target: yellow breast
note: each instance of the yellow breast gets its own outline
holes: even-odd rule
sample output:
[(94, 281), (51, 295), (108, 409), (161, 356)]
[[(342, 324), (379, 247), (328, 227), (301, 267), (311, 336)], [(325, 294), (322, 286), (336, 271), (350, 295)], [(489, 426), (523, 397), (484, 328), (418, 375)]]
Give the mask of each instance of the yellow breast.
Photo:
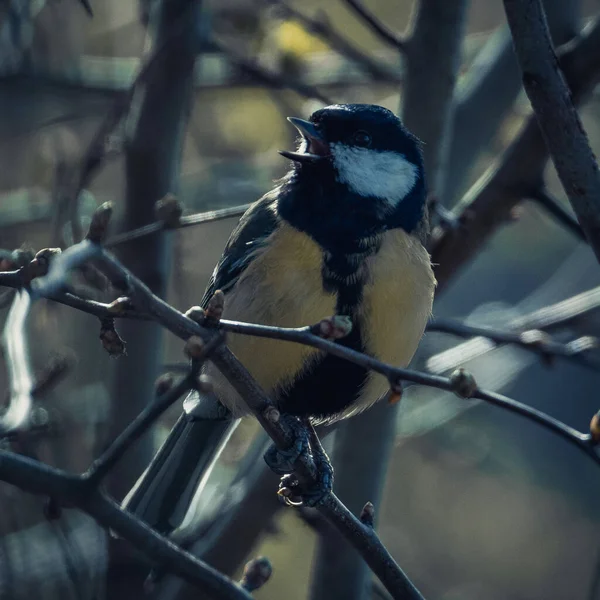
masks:
[[(363, 299), (359, 314), (366, 352), (384, 362), (400, 367), (407, 366), (414, 355), (431, 313), (436, 282), (427, 252), (418, 239), (398, 229), (384, 233), (379, 253), (367, 259), (366, 271), (368, 278), (363, 290)], [(382, 396), (390, 387), (385, 377), (371, 373), (360, 395), (359, 402), (350, 412), (354, 413), (364, 409)]]
[[(263, 248), (258, 250), (234, 289), (226, 295), (224, 318), (283, 327), (299, 327), (309, 325), (335, 314), (336, 296), (324, 291), (321, 274), (322, 250), (310, 237), (283, 223), (269, 238)], [(236, 335), (229, 335), (228, 345), (266, 392), (272, 392), (275, 386), (291, 382), (298, 371), (314, 356), (320, 354), (317, 350), (294, 343)]]
[[(407, 366), (415, 352), (431, 311), (435, 282), (428, 254), (419, 241), (399, 229), (384, 234), (379, 252), (366, 260), (361, 271), (366, 277), (361, 304), (357, 314), (367, 354), (397, 366)], [(280, 327), (298, 327), (310, 325), (336, 312), (336, 295), (324, 291), (322, 276), (322, 250), (311, 238), (283, 223), (257, 252), (235, 286), (226, 296), (224, 318)], [(276, 387), (291, 383), (299, 371), (322, 353), (312, 348), (289, 342), (231, 334), (228, 338), (228, 345), (266, 392), (272, 393)], [(346, 414), (352, 414), (365, 408), (383, 395), (389, 387), (385, 377), (370, 373), (357, 402)], [(214, 369), (208, 366), (218, 397), (236, 415), (245, 413), (245, 406), (231, 385)]]

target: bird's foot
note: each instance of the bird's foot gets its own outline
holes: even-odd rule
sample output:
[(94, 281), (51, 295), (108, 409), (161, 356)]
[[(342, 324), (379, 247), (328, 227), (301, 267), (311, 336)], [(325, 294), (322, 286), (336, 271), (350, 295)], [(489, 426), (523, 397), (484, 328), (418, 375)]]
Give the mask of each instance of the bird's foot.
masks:
[(302, 483), (294, 473), (286, 474), (281, 478), (278, 491), (278, 495), (283, 502), (289, 506), (295, 506), (316, 507), (331, 493), (333, 484), (333, 468), (328, 458), (324, 454), (325, 461), (315, 461), (315, 465), (317, 470), (315, 482), (309, 485)]
[(283, 426), (288, 432), (292, 442), (291, 446), (287, 450), (282, 450), (271, 444), (264, 456), (264, 460), (272, 471), (279, 475), (291, 473), (294, 469), (294, 464), (301, 455), (310, 451), (309, 435), (306, 428), (298, 418), (294, 416), (283, 414), (280, 418)]
[[(284, 425), (290, 434), (293, 442), (289, 449), (282, 451), (274, 446), (270, 447), (264, 457), (267, 464), (275, 473), (284, 475), (281, 480), (278, 492), (279, 497), (289, 506), (303, 506), (313, 507), (317, 505), (331, 492), (333, 483), (333, 468), (330, 461), (312, 427), (308, 422), (304, 423), (295, 417), (288, 415), (282, 415), (281, 419), (285, 419)], [(314, 466), (315, 480), (310, 484), (302, 483), (293, 472), (295, 463), (302, 454), (309, 454)]]

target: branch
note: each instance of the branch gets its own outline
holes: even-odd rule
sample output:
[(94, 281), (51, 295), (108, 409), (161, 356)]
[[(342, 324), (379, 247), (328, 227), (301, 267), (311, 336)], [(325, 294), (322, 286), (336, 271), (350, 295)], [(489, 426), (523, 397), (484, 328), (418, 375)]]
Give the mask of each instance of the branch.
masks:
[(523, 84), (531, 103), (558, 175), (581, 225), (596, 256), (600, 261), (600, 173), (581, 121), (572, 101), (570, 91), (562, 75), (549, 33), (545, 16), (540, 0), (503, 0), (517, 56), (523, 75)]
[[(432, 240), (431, 252), (438, 283), (438, 295), (457, 272), (476, 255), (494, 232), (502, 225), (509, 222), (512, 209), (537, 182), (548, 157), (547, 151), (534, 116), (528, 118), (521, 131), (505, 152), (500, 162), (489, 169), (462, 199), (454, 213), (466, 223), (459, 231), (445, 230), (441, 236)], [(600, 74), (600, 20), (596, 18), (577, 40), (561, 53), (560, 61), (576, 103), (581, 103), (592, 90)]]
[(460, 369), (450, 377), (431, 375), (423, 372), (391, 366), (359, 352), (319, 337), (313, 333), (314, 327), (292, 328), (283, 328), (221, 320), (220, 329), (228, 332), (289, 341), (314, 347), (385, 376), (394, 388), (404, 381), (452, 392), (462, 397), (482, 400), (518, 414), (551, 430), (577, 447), (600, 465), (600, 456), (595, 452), (591, 435), (582, 433), (535, 409), (500, 394), (479, 389), (474, 379), (470, 375), (466, 393), (464, 387), (465, 373)]
[(104, 527), (113, 531), (123, 538), (127, 540), (153, 560), (187, 581), (195, 585), (216, 600), (251, 600), (252, 596), (225, 576), (187, 552), (182, 550), (165, 538), (123, 510), (116, 502), (90, 484), (83, 476), (73, 475), (31, 459), (5, 450), (0, 450), (0, 479), (30, 493), (50, 496), (58, 502), (79, 508), (94, 518)]
[(321, 38), (334, 50), (355, 63), (375, 80), (388, 83), (401, 84), (401, 78), (390, 68), (372, 59), (352, 45), (325, 21), (311, 18), (291, 6), (282, 0), (264, 0), (266, 4), (276, 7), (285, 18), (292, 19), (298, 22), (309, 32)]
[[(333, 450), (332, 461), (335, 471), (335, 490), (354, 514), (360, 514), (367, 500), (377, 507), (381, 505), (385, 481), (395, 439), (396, 423), (400, 402), (393, 405), (381, 402), (363, 413), (340, 423), (336, 430)], [(372, 578), (367, 567), (351, 545), (344, 542), (339, 533), (328, 524), (322, 516), (316, 513), (317, 521), (325, 526), (318, 539), (317, 552), (313, 562), (310, 600), (329, 600), (333, 598), (364, 599), (369, 597), (368, 592)]]
[(96, 483), (101, 481), (135, 441), (145, 433), (165, 411), (193, 386), (194, 373), (189, 373), (186, 377), (182, 378), (177, 384), (158, 397), (153, 403), (149, 404), (92, 464), (89, 468), (86, 475), (90, 481)]
[(600, 287), (596, 287), (551, 305), (540, 308), (527, 315), (517, 318), (511, 322), (511, 326), (517, 329), (535, 329), (554, 330), (571, 326), (577, 321), (600, 309)]
[(467, 0), (457, 0), (450, 2), (443, 0), (421, 0), (415, 4), (414, 28), (406, 44), (406, 83), (404, 87), (402, 113), (406, 126), (424, 142), (425, 171), (428, 175), (430, 190), (435, 196), (438, 181), (445, 167), (449, 140), (451, 136), (454, 86), (458, 75), (468, 4)]
[[(394, 598), (420, 600), (421, 596), (401, 569), (395, 562), (372, 529), (365, 526), (331, 493), (319, 508), (357, 549)], [(185, 341), (196, 334), (208, 344), (220, 333), (213, 329), (205, 329), (152, 293), (146, 285), (134, 276), (115, 258), (98, 246), (96, 262), (101, 271), (105, 274), (114, 286), (128, 296), (137, 308), (150, 315), (159, 323)], [(287, 449), (290, 443), (287, 431), (275, 416), (279, 414), (268, 397), (226, 346), (219, 346), (213, 353), (211, 360), (241, 395), (265, 430), (280, 449)], [(298, 460), (295, 466), (297, 474), (303, 482), (315, 483), (314, 465), (311, 458), (303, 454)], [(55, 260), (60, 261), (64, 258), (60, 255)], [(37, 285), (43, 290), (43, 281)], [(89, 242), (85, 241), (79, 245), (84, 246)], [(60, 270), (60, 265), (55, 267)], [(337, 349), (341, 347), (333, 345)]]
[(388, 28), (367, 9), (364, 6), (359, 0), (345, 0), (346, 5), (384, 42), (390, 45), (401, 52), (404, 52), (406, 47), (403, 39), (394, 33)]
[[(600, 288), (594, 288), (554, 304), (543, 307), (530, 313), (513, 319), (505, 325), (509, 332), (516, 333), (531, 330), (555, 331), (576, 326), (578, 321), (582, 321), (592, 313), (600, 309)], [(464, 364), (466, 356), (470, 360), (480, 357), (494, 349), (488, 344), (481, 344), (474, 338), (427, 358), (427, 370), (433, 373), (443, 373), (451, 371)], [(589, 338), (583, 337), (584, 341)]]
[[(445, 206), (453, 206), (480, 154), (489, 147), (508, 111), (512, 107), (522, 88), (518, 66), (515, 57), (509, 29), (506, 25), (496, 30), (489, 38), (457, 88), (452, 129), (453, 133), (447, 159), (448, 163), (437, 193)], [(545, 0), (544, 4), (555, 44), (563, 44), (576, 35), (579, 28), (579, 0)]]
[(586, 355), (589, 351), (597, 348), (598, 344), (595, 338), (588, 336), (581, 337), (565, 344), (554, 340), (547, 334), (537, 329), (531, 329), (519, 332), (509, 331), (503, 331), (495, 328), (471, 326), (458, 321), (453, 321), (445, 319), (434, 319), (428, 323), (427, 331), (446, 333), (464, 338), (477, 337), (484, 337), (498, 344), (512, 344), (540, 355), (544, 360), (548, 361), (554, 358), (564, 358), (593, 370), (600, 370), (600, 359)]
[(558, 201), (544, 187), (539, 187), (527, 195), (530, 198), (546, 211), (550, 215), (561, 225), (581, 241), (587, 243), (588, 241), (581, 227), (575, 218), (568, 213)]
[(282, 73), (274, 72), (260, 65), (256, 61), (247, 58), (235, 51), (220, 40), (212, 38), (211, 45), (226, 56), (234, 64), (243, 71), (250, 75), (254, 79), (274, 89), (289, 89), (306, 98), (318, 100), (326, 105), (334, 103), (328, 97), (314, 87), (292, 78)]
[[(391, 387), (396, 389), (402, 380), (454, 392), (461, 397), (480, 399), (518, 414), (551, 430), (571, 443), (600, 464), (600, 458), (595, 452), (594, 443), (600, 436), (582, 433), (543, 413), (502, 395), (480, 390), (472, 377), (460, 370), (448, 378), (387, 365), (373, 358), (319, 337), (315, 332), (332, 332), (337, 322), (335, 317), (321, 322), (315, 326), (296, 329), (279, 328), (220, 320), (219, 329), (241, 334), (285, 340), (312, 346), (384, 375), (390, 382)], [(319, 509), (357, 549), (394, 598), (422, 598), (418, 592), (389, 554), (371, 527), (363, 523), (353, 516), (334, 494), (330, 494), (324, 500)], [(160, 299), (107, 252), (99, 247), (96, 261), (99, 267), (114, 285), (130, 298), (134, 306), (149, 315), (176, 335), (186, 340), (192, 336), (198, 336), (209, 344), (218, 334), (218, 330), (204, 328)], [(277, 411), (269, 398), (227, 348), (222, 345), (215, 349), (211, 360), (245, 400), (250, 409), (279, 448), (286, 449), (290, 441)], [(295, 463), (296, 472), (303, 482), (314, 483), (315, 473), (311, 458), (304, 454)], [(60, 254), (55, 260), (63, 260)]]
[(27, 290), (21, 289), (16, 293), (4, 327), (3, 342), (5, 359), (10, 381), (10, 398), (8, 406), (0, 418), (0, 437), (28, 427), (32, 406), (32, 393), (34, 386), (34, 381), (31, 371), (26, 324), (31, 304), (31, 296)]
[(250, 204), (245, 204), (232, 207), (193, 214), (180, 217), (177, 223), (167, 223), (163, 221), (152, 223), (130, 231), (115, 235), (108, 239), (104, 244), (106, 248), (112, 248), (121, 244), (150, 235), (164, 229), (179, 229), (206, 223), (242, 216), (250, 206)]

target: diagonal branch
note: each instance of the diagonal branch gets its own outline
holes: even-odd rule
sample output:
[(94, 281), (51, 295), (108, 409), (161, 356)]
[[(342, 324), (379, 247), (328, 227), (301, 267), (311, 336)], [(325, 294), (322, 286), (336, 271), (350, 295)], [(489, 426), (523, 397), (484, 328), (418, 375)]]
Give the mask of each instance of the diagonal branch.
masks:
[(573, 103), (570, 91), (561, 72), (548, 30), (546, 19), (540, 0), (503, 0), (517, 56), (523, 75), (523, 84), (532, 106), (558, 175), (581, 225), (596, 256), (600, 261), (600, 172), (578, 114)]
[(530, 329), (523, 331), (500, 330), (495, 328), (473, 326), (457, 321), (436, 318), (428, 323), (427, 331), (445, 333), (465, 338), (478, 337), (483, 337), (500, 345), (511, 344), (537, 354), (547, 361), (557, 358), (562, 358), (593, 370), (600, 370), (600, 360), (596, 357), (588, 355), (589, 351), (597, 348), (598, 343), (595, 338), (588, 336), (581, 337), (568, 343), (563, 343), (553, 340), (548, 334), (536, 329)]
[(125, 511), (112, 499), (97, 488), (90, 485), (84, 477), (71, 474), (9, 451), (0, 450), (0, 479), (30, 493), (50, 496), (60, 503), (74, 506), (81, 509), (98, 521), (102, 526), (113, 531), (142, 551), (150, 558), (197, 587), (215, 600), (251, 600), (252, 596), (228, 578), (189, 553), (181, 549)]
[(100, 457), (93, 462), (86, 475), (90, 481), (95, 483), (101, 481), (135, 441), (145, 433), (165, 411), (193, 386), (193, 373), (188, 375), (146, 407), (142, 411), (112, 443)]
[(250, 206), (250, 204), (244, 204), (231, 207), (182, 216), (178, 220), (177, 224), (168, 224), (164, 222), (154, 222), (136, 229), (112, 236), (104, 244), (106, 248), (112, 248), (118, 245), (150, 235), (162, 229), (179, 229), (215, 221), (242, 216)]
[[(453, 122), (453, 133), (448, 154), (448, 164), (439, 187), (439, 195), (446, 206), (453, 206), (478, 158), (496, 135), (503, 119), (516, 100), (522, 88), (508, 25), (503, 25), (490, 36), (457, 89)], [(575, 36), (579, 28), (580, 0), (544, 0), (552, 37), (557, 45), (563, 44)]]
[(325, 21), (314, 19), (295, 9), (283, 0), (264, 0), (266, 4), (275, 6), (285, 18), (293, 19), (299, 23), (309, 32), (321, 38), (334, 50), (348, 59), (354, 62), (374, 79), (378, 81), (399, 84), (402, 79), (391, 68), (373, 59), (359, 50), (351, 44)]
[(265, 85), (274, 89), (289, 89), (295, 92), (301, 96), (310, 99), (315, 99), (327, 105), (333, 103), (330, 99), (316, 88), (282, 73), (274, 72), (260, 65), (255, 61), (242, 55), (220, 40), (213, 37), (211, 40), (211, 45), (222, 53), (234, 64), (240, 69), (248, 74), (257, 81)]
[(526, 195), (541, 207), (561, 225), (568, 231), (580, 240), (587, 243), (587, 239), (581, 227), (575, 218), (568, 212), (563, 207), (544, 187), (539, 187)]
[[(226, 321), (221, 321), (218, 329), (207, 329), (184, 315), (152, 293), (147, 286), (129, 272), (118, 260), (97, 245), (96, 262), (100, 269), (117, 288), (129, 297), (133, 305), (179, 337), (185, 340), (197, 335), (209, 346), (219, 334), (219, 329), (245, 335), (273, 338), (308, 345), (345, 359), (381, 374), (388, 379), (392, 388), (397, 389), (401, 381), (408, 381), (453, 392), (461, 397), (480, 399), (538, 423), (560, 436), (600, 464), (600, 458), (595, 450), (595, 444), (600, 438), (599, 432), (592, 428), (593, 436), (580, 432), (543, 413), (502, 395), (479, 389), (473, 377), (460, 369), (448, 378), (392, 366), (323, 338), (315, 332), (325, 335), (341, 325), (338, 318), (328, 319), (312, 327), (289, 329)], [(394, 598), (418, 600), (422, 597), (382, 544), (372, 527), (356, 518), (339, 500), (334, 494), (329, 494), (318, 509), (354, 546)], [(285, 450), (290, 442), (287, 431), (270, 399), (226, 346), (221, 345), (214, 350), (211, 360), (246, 402), (249, 408), (278, 447)], [(303, 454), (294, 464), (297, 475), (304, 482), (315, 482), (314, 465), (310, 456)], [(3, 472), (0, 459), (0, 478), (14, 477)], [(69, 479), (69, 485), (77, 486), (78, 478)], [(43, 277), (36, 287), (44, 289)], [(62, 261), (64, 256), (59, 255), (53, 260)]]
[[(518, 135), (505, 152), (500, 162), (492, 166), (469, 191), (458, 205), (455, 213), (462, 218), (465, 225), (457, 231), (445, 230), (442, 235), (432, 240), (431, 252), (438, 283), (438, 294), (443, 290), (453, 276), (471, 260), (499, 227), (509, 222), (512, 210), (539, 180), (539, 176), (548, 158), (548, 154), (536, 121), (532, 114), (528, 119)], [(600, 75), (600, 19), (596, 18), (577, 40), (562, 52), (559, 58), (561, 66), (570, 86), (574, 102), (580, 104), (592, 90)]]
[(405, 41), (393, 32), (378, 19), (364, 6), (360, 0), (345, 0), (346, 5), (384, 42), (403, 53), (406, 48)]
[(391, 366), (372, 357), (322, 338), (313, 333), (315, 327), (286, 328), (267, 326), (231, 321), (220, 321), (220, 328), (228, 332), (282, 340), (311, 346), (383, 375), (390, 381), (391, 387), (395, 387), (404, 381), (452, 392), (462, 397), (482, 400), (518, 414), (551, 430), (577, 447), (600, 465), (600, 456), (595, 451), (591, 436), (580, 432), (537, 410), (500, 394), (479, 389), (474, 379), (463, 371), (459, 370), (449, 377), (428, 374), (423, 372)]

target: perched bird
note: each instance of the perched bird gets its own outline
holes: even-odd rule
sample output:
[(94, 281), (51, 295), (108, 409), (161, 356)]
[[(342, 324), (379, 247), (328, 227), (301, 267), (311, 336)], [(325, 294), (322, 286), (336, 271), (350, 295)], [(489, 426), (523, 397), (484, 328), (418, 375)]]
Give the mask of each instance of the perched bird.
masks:
[[(302, 135), (298, 151), (281, 151), (293, 166), (276, 187), (248, 209), (233, 232), (210, 280), (202, 303), (204, 307), (217, 289), (225, 292), (224, 318), (283, 327), (303, 327), (335, 314), (350, 316), (353, 325), (350, 334), (337, 343), (366, 353), (395, 366), (407, 366), (415, 352), (431, 312), (435, 281), (424, 239), (427, 232), (426, 189), (420, 143), (391, 111), (375, 105), (346, 104), (329, 106), (315, 112), (308, 120), (288, 118)], [(314, 423), (328, 423), (361, 412), (387, 393), (390, 384), (384, 377), (316, 349), (286, 342), (231, 334), (227, 344), (284, 414), (310, 419)], [(216, 395), (229, 414), (200, 415), (190, 397), (186, 402), (191, 408), (181, 417), (152, 463), (125, 502), (128, 508), (162, 531), (168, 532), (179, 525), (195, 490), (234, 422), (248, 410), (230, 383), (210, 364), (205, 370), (214, 382)]]

